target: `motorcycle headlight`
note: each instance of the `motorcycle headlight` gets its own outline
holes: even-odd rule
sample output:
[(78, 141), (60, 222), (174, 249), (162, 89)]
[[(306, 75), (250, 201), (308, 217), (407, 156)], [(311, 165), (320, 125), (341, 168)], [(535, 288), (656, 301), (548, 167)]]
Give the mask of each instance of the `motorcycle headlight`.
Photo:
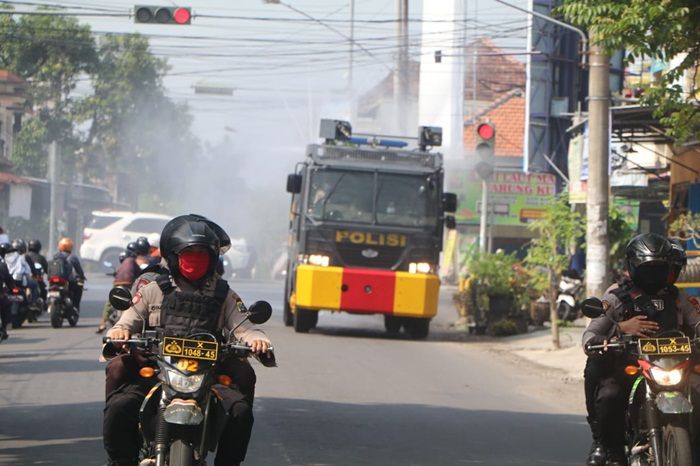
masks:
[(683, 377), (683, 369), (677, 368), (669, 370), (665, 370), (658, 367), (652, 366), (650, 369), (651, 376), (656, 383), (661, 386), (673, 386), (678, 385), (681, 381)]
[(205, 374), (185, 375), (173, 370), (168, 370), (167, 372), (169, 385), (176, 391), (182, 393), (193, 393), (200, 389), (201, 386), (204, 379)]

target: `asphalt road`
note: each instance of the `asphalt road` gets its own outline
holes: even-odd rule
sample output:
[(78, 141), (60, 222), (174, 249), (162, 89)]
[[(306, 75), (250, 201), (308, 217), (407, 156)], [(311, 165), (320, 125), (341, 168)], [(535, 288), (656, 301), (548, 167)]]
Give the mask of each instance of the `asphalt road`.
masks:
[[(275, 344), (279, 368), (265, 368), (255, 363), (258, 379), (255, 409), (256, 423), (246, 464), (265, 466), (296, 465), (322, 466), (361, 465), (581, 465), (588, 446), (588, 434), (576, 385), (563, 385), (544, 370), (483, 348), (491, 343), (458, 341), (446, 326), (455, 316), (446, 292), (429, 341), (385, 337), (381, 318), (321, 314), (318, 331), (301, 335), (281, 324), (281, 283), (252, 281), (233, 284), (247, 303), (263, 298), (271, 302), (276, 312), (264, 328)], [(94, 332), (110, 283), (109, 278), (93, 274), (88, 281), (81, 319), (76, 328), (52, 329), (44, 315), (40, 322), (11, 332), (10, 339), (0, 345), (0, 465), (105, 465), (101, 441), (104, 365), (98, 361), (100, 338)]]

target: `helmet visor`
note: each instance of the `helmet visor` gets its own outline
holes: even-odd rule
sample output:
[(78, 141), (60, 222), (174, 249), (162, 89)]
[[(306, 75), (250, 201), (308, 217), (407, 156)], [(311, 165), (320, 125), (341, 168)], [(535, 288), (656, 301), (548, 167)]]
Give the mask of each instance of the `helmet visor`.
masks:
[(655, 294), (667, 285), (670, 272), (670, 265), (666, 262), (655, 261), (642, 264), (636, 269), (633, 281), (644, 291), (650, 294)]

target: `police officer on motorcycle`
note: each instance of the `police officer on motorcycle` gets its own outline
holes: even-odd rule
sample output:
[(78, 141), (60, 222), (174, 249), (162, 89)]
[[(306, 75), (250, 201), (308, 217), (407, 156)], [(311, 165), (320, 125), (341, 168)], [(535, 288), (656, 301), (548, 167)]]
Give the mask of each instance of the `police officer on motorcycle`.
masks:
[[(201, 216), (191, 214), (178, 217), (170, 221), (163, 230), (160, 243), (165, 273), (143, 287), (133, 296), (132, 305), (106, 335), (115, 340), (126, 340), (133, 334), (141, 331), (145, 320), (146, 328), (161, 328), (166, 335), (186, 336), (194, 329), (204, 329), (217, 336), (234, 329), (234, 337), (248, 344), (256, 355), (271, 357), (271, 343), (264, 333), (245, 320), (244, 307), (239, 297), (215, 271), (218, 256), (230, 246), (229, 236), (215, 223)], [(138, 354), (123, 354), (112, 359), (106, 369), (106, 405), (104, 413), (104, 446), (111, 466), (136, 466), (140, 443), (138, 421), (139, 408), (149, 388), (148, 382), (138, 378), (138, 369), (144, 363)], [(235, 466), (244, 460), (253, 425), (252, 404), (254, 395), (255, 373), (247, 361), (233, 358), (224, 362), (220, 369), (235, 381), (238, 390), (231, 389), (233, 402), (229, 411), (230, 418), (219, 440), (215, 462), (217, 466)]]
[[(700, 304), (673, 285), (685, 263), (685, 256), (664, 237), (651, 233), (636, 236), (627, 245), (625, 263), (629, 279), (610, 287), (602, 298), (604, 314), (592, 320), (583, 335), (583, 346), (589, 356), (584, 373), (588, 418), (594, 440), (587, 462), (587, 466), (623, 466), (628, 464), (624, 448), (625, 436), (625, 409), (633, 380), (623, 372), (627, 362), (626, 355), (606, 351), (599, 353), (587, 350), (589, 346), (605, 344), (625, 334), (648, 338), (658, 332), (680, 329), (692, 333), (700, 320)], [(696, 377), (691, 377), (691, 384), (698, 395), (692, 397), (697, 401), (700, 397), (700, 385)], [(694, 408), (695, 414), (700, 410), (700, 405)]]

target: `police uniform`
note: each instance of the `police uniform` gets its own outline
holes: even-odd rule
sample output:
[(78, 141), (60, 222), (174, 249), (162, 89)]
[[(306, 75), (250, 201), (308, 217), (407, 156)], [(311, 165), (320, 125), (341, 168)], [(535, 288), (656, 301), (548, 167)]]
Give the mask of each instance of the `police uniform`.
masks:
[[(673, 330), (681, 330), (693, 337), (696, 326), (700, 323), (700, 302), (674, 286), (668, 286), (654, 295), (648, 295), (628, 281), (619, 286), (613, 285), (607, 290), (602, 299), (604, 314), (591, 320), (582, 337), (584, 349), (589, 344), (599, 344), (601, 339), (609, 340), (620, 335), (619, 323), (641, 315), (646, 316), (648, 320), (656, 322), (659, 327), (658, 333)], [(590, 352), (584, 372), (587, 408), (594, 438), (598, 436), (606, 447), (616, 447), (624, 444), (624, 414), (633, 379), (624, 373), (624, 366), (635, 361), (630, 355), (609, 351), (601, 354)], [(691, 384), (695, 392), (700, 386), (696, 376), (691, 374)]]
[[(239, 296), (229, 288), (227, 282), (216, 275), (208, 280), (200, 287), (195, 287), (187, 282), (174, 283), (169, 274), (161, 274), (155, 280), (142, 287), (133, 297), (131, 307), (126, 310), (110, 332), (119, 329), (125, 329), (134, 334), (141, 332), (146, 322), (146, 329), (158, 327), (163, 329), (166, 335), (183, 337), (188, 334), (204, 331), (220, 336), (224, 332), (235, 328), (232, 338), (249, 344), (256, 340), (270, 341), (264, 333), (245, 320), (245, 308)], [(141, 379), (137, 374), (144, 361), (137, 355), (126, 354), (113, 359), (106, 369), (106, 402), (103, 433), (104, 445), (113, 465), (135, 465), (133, 456), (137, 451), (140, 440), (138, 428), (138, 409), (152, 381)], [(255, 374), (249, 362), (231, 358), (219, 366), (221, 371), (231, 375), (238, 390), (229, 390), (228, 406), (231, 419), (223, 432), (217, 449), (216, 464), (236, 464), (244, 459), (253, 424), (252, 408), (255, 380)], [(274, 365), (274, 357), (260, 358), (263, 365)]]

